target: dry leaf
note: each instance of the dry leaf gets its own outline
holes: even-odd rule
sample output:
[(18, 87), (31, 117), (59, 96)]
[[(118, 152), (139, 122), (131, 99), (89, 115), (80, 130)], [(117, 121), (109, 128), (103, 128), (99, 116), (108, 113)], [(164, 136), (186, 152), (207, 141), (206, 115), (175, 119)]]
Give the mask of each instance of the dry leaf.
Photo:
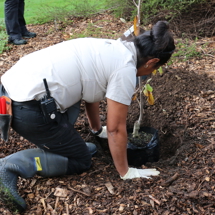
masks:
[(152, 93), (150, 92), (148, 92), (148, 96), (149, 95), (147, 100), (150, 105), (154, 105), (154, 98)]
[(134, 94), (132, 97), (132, 101), (135, 101), (137, 98), (137, 94)]
[(91, 195), (91, 191), (89, 186), (85, 185), (82, 185), (82, 189), (86, 194)]
[(157, 71), (158, 70), (155, 70), (151, 73), (154, 75), (156, 75)]
[(151, 203), (152, 208), (154, 208), (154, 201), (152, 200), (150, 200), (150, 205)]
[(89, 214), (93, 214), (93, 211), (91, 207), (86, 208), (88, 209), (89, 213)]
[(210, 177), (205, 177), (205, 181), (209, 181), (208, 182), (210, 181)]
[(143, 92), (145, 96), (147, 96), (148, 98), (149, 94), (149, 91), (145, 88)]
[(139, 29), (138, 16), (135, 16), (134, 21), (134, 32), (135, 36), (138, 36), (140, 31)]
[(205, 147), (204, 146), (198, 143), (195, 143), (196, 147), (201, 149)]
[(110, 193), (113, 194), (115, 194), (114, 189), (114, 188), (111, 183), (112, 182), (109, 182), (105, 183), (105, 185)]
[(28, 193), (28, 198), (32, 199), (36, 196), (32, 193), (30, 193), (29, 195)]
[(66, 197), (67, 196), (69, 191), (67, 189), (57, 188), (56, 189), (54, 195), (58, 197)]
[(124, 23), (126, 23), (126, 20), (124, 18), (120, 18), (120, 21)]
[(43, 203), (42, 204), (45, 211), (46, 209), (45, 199), (43, 198), (39, 200)]
[(149, 195), (150, 198), (159, 205), (160, 205), (160, 201), (159, 201), (153, 197), (154, 196)]
[(120, 204), (120, 206), (118, 210), (120, 211), (118, 212), (123, 212), (124, 208), (124, 205)]

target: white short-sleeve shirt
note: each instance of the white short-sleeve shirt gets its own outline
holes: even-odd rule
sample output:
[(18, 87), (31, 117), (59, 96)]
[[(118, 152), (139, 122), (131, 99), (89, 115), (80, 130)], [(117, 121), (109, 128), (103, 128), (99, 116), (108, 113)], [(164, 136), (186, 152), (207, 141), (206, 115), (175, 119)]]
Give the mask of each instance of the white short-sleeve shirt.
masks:
[(130, 105), (131, 99), (135, 89), (136, 83), (136, 50), (132, 42), (125, 42), (120, 39), (116, 40), (89, 38), (81, 38), (67, 41), (52, 46), (29, 54), (20, 59), (16, 64), (3, 75), (1, 79), (3, 84), (11, 99), (20, 102), (27, 101), (35, 99), (39, 101), (45, 94), (45, 88), (42, 80), (46, 78), (52, 98), (53, 96), (62, 112), (77, 102), (82, 99), (89, 103), (98, 102), (106, 97), (110, 99), (126, 105)]

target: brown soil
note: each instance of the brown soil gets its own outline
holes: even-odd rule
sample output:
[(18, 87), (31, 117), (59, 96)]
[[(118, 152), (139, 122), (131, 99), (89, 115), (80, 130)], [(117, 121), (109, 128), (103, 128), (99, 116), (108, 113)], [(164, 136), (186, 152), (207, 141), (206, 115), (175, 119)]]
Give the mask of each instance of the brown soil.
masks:
[(133, 136), (133, 134), (132, 133), (128, 133), (128, 141), (135, 145), (136, 146), (143, 147), (147, 146), (148, 142), (149, 143), (153, 136), (154, 135), (146, 132), (140, 131), (139, 130), (138, 136)]
[(193, 39), (197, 38), (206, 37), (204, 36), (210, 37), (215, 35), (215, 1), (213, 0), (207, 0), (207, 1), (193, 5), (193, 4), (184, 11), (183, 11), (178, 15), (174, 14), (176, 13), (172, 11), (166, 11), (162, 9), (154, 16), (149, 19), (153, 24), (159, 20), (168, 20), (171, 24), (171, 28), (177, 36), (182, 37), (189, 38), (193, 38)]
[[(160, 215), (185, 214), (215, 214), (215, 154), (214, 130), (215, 126), (215, 92), (214, 79), (215, 67), (214, 58), (215, 36), (197, 41), (199, 45), (206, 44), (201, 57), (182, 62), (175, 63), (167, 68), (162, 76), (156, 74), (150, 83), (154, 90), (155, 103), (152, 107), (145, 101), (144, 106), (143, 126), (149, 126), (158, 130), (160, 142), (160, 161), (152, 163), (148, 162), (141, 168), (156, 168), (162, 173), (157, 177), (150, 179), (135, 179), (125, 181), (121, 180), (115, 169), (105, 140), (100, 141), (92, 136), (89, 131), (89, 127), (83, 106), (76, 127), (86, 141), (93, 141), (98, 147), (99, 151), (93, 159), (93, 166), (88, 172), (78, 175), (49, 178), (44, 178), (36, 176), (30, 179), (19, 179), (18, 188), (20, 195), (26, 200), (28, 207), (24, 215), (59, 214), (63, 215), (70, 214), (86, 215), (91, 214), (129, 214), (133, 215), (146, 214)], [(24, 55), (65, 40), (75, 32), (83, 32), (90, 22), (96, 29), (100, 28), (100, 37), (117, 38), (128, 28), (122, 23), (108, 14), (102, 14), (90, 19), (74, 19), (73, 25), (68, 25), (61, 31), (61, 24), (55, 25), (51, 23), (37, 26), (29, 26), (29, 30), (39, 33), (37, 37), (29, 40), (28, 44), (23, 46), (9, 46), (9, 50), (0, 55), (1, 75), (5, 72)], [(11, 135), (8, 143), (0, 141), (0, 157), (4, 157), (17, 151), (34, 147), (33, 145), (11, 130)], [(131, 129), (139, 116), (139, 109), (137, 101), (133, 101), (129, 109), (127, 124)], [(106, 125), (106, 102), (102, 101), (100, 107), (102, 124)], [(66, 197), (57, 197), (55, 192), (65, 188)], [(0, 214), (11, 215), (9, 211), (1, 205)], [(99, 36), (92, 33), (88, 36)]]

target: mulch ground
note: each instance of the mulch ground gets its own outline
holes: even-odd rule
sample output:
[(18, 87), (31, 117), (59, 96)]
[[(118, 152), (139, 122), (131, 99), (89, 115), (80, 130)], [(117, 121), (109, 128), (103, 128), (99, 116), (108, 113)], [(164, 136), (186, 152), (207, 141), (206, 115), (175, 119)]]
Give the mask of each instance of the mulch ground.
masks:
[[(202, 56), (183, 61), (179, 61), (164, 69), (164, 73), (153, 75), (150, 83), (153, 88), (153, 94), (155, 98), (155, 104), (150, 106), (144, 98), (144, 112), (142, 125), (158, 129), (160, 149), (160, 158), (158, 162), (147, 162), (139, 168), (156, 168), (161, 172), (159, 176), (151, 179), (135, 179), (125, 181), (121, 180), (114, 167), (108, 148), (107, 141), (96, 139), (89, 133), (89, 125), (82, 106), (81, 113), (76, 124), (76, 128), (85, 140), (95, 142), (99, 150), (93, 158), (93, 164), (91, 169), (84, 174), (49, 178), (44, 178), (36, 176), (30, 179), (18, 179), (18, 189), (21, 196), (26, 200), (28, 207), (24, 215), (56, 215), (81, 214), (85, 215), (92, 214), (109, 214), (114, 215), (123, 214), (130, 215), (151, 214), (155, 215), (192, 214), (210, 215), (215, 214), (215, 133), (215, 87), (214, 83), (215, 67), (214, 55), (215, 36), (198, 39), (198, 49), (202, 49)], [(34, 26), (28, 25), (29, 30), (36, 32), (39, 36), (28, 40), (28, 44), (23, 46), (15, 46), (9, 45), (7, 51), (0, 55), (0, 71), (2, 75), (23, 56), (32, 52), (63, 41), (81, 32), (89, 33), (89, 36), (95, 37), (118, 38), (130, 26), (123, 23), (109, 14), (101, 14), (89, 19), (74, 19), (72, 23), (65, 25), (52, 23)], [(35, 146), (30, 143), (12, 130), (9, 142), (0, 141), (0, 157), (4, 157), (15, 152)], [(137, 101), (132, 101), (129, 111), (127, 123), (128, 128), (132, 128), (134, 123), (139, 118), (139, 107)], [(101, 124), (106, 125), (106, 102), (102, 101), (100, 107)], [(9, 215), (11, 214), (4, 205), (0, 205), (0, 214)], [(190, 40), (191, 44), (195, 41)]]

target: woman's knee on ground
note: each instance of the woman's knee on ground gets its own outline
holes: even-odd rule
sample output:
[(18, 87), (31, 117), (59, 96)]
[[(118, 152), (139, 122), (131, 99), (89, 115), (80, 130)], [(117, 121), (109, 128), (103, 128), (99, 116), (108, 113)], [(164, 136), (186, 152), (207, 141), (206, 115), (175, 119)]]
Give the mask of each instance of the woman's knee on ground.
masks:
[(69, 158), (68, 163), (67, 173), (65, 174), (69, 175), (73, 174), (77, 173), (75, 174), (80, 174), (86, 171), (91, 167), (92, 163), (91, 159), (91, 155), (89, 153), (89, 155), (84, 157), (84, 158), (81, 159)]

